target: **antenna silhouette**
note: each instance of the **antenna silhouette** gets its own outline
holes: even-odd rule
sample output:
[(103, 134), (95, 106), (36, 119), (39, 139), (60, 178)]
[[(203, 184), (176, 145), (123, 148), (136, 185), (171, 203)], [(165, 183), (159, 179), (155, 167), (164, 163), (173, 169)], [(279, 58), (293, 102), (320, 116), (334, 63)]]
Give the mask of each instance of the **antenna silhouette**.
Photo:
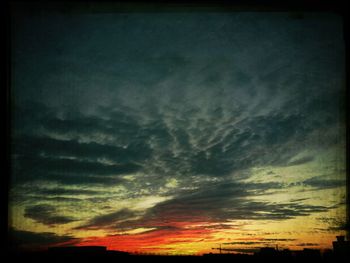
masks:
[(220, 243), (219, 248), (213, 248), (211, 249), (215, 249), (219, 250), (219, 251), (221, 255), (222, 251), (221, 245)]

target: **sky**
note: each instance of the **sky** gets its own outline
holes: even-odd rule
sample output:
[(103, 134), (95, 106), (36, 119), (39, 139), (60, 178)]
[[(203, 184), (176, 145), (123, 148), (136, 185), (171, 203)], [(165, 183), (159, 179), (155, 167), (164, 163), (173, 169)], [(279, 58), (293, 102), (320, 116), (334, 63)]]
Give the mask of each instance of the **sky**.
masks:
[(107, 248), (135, 253), (176, 254), (200, 254), (218, 251), (212, 249), (221, 246), (231, 252), (251, 252), (266, 246), (300, 250), (304, 248), (330, 249), (335, 236), (345, 234), (345, 124), (344, 119), (345, 69), (342, 19), (335, 14), (306, 12), (303, 16), (276, 12), (149, 12), (71, 13), (52, 11), (29, 15), (15, 13), (12, 17), (11, 65), (12, 136), (9, 229), (18, 249), (44, 249), (50, 246), (70, 246), (101, 245)]

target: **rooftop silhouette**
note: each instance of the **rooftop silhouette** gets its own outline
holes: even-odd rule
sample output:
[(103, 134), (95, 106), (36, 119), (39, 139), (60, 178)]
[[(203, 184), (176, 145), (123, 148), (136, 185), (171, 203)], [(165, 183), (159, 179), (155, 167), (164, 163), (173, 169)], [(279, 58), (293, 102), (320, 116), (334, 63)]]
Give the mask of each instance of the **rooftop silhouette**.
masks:
[(49, 247), (48, 250), (49, 252), (54, 253), (104, 253), (107, 251), (107, 247), (103, 246), (64, 246), (62, 247)]
[(345, 240), (345, 237), (343, 236), (337, 236), (337, 241), (334, 241), (333, 244), (333, 248), (334, 254), (339, 256), (342, 257), (349, 257), (350, 255), (350, 242), (349, 240)]

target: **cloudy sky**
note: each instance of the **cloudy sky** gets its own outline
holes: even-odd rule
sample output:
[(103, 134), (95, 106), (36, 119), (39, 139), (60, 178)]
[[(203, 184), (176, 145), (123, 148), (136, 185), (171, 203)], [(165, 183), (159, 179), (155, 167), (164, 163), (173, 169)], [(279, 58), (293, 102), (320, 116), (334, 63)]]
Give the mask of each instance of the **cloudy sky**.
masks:
[(12, 24), (11, 74), (12, 120), (12, 172), (10, 194), (10, 230), (19, 248), (43, 248), (56, 245), (103, 245), (111, 249), (145, 253), (200, 254), (219, 246), (234, 251), (250, 251), (267, 245), (293, 249), (314, 248), (329, 248), (336, 235), (344, 234), (345, 205), (344, 48), (341, 18), (333, 14), (308, 14), (297, 16), (286, 13), (211, 12), (133, 13), (65, 13), (52, 11), (32, 15), (14, 14)]

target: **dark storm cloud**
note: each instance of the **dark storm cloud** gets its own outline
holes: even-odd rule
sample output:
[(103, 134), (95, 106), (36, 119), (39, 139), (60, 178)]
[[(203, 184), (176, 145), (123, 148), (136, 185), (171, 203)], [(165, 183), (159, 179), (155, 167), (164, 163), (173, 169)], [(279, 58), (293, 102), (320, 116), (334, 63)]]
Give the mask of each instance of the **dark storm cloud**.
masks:
[(131, 220), (127, 220), (118, 223), (119, 219), (119, 212), (98, 216), (79, 228), (109, 228), (126, 229), (140, 227), (153, 227), (157, 228), (168, 227), (181, 227), (185, 224), (189, 224), (197, 222), (223, 222), (233, 220), (245, 219), (264, 220), (281, 220), (304, 216), (314, 213), (328, 211), (328, 207), (312, 205), (298, 204), (294, 202), (286, 203), (270, 203), (262, 201), (253, 201), (248, 197), (264, 194), (266, 190), (271, 189), (278, 185), (268, 184), (253, 184), (228, 183), (224, 184), (210, 185), (192, 193), (184, 193), (170, 200), (159, 203), (145, 212), (139, 219)]
[(111, 165), (104, 164), (96, 162), (83, 161), (71, 159), (57, 159), (45, 157), (43, 158), (39, 158), (35, 160), (31, 159), (23, 159), (22, 163), (26, 168), (31, 167), (35, 167), (35, 171), (25, 170), (29, 172), (34, 172), (41, 170), (47, 172), (53, 171), (57, 173), (68, 174), (73, 173), (71, 174), (102, 175), (106, 175), (123, 174), (133, 172), (137, 170), (138, 166), (133, 164)]
[(46, 247), (50, 245), (53, 245), (64, 242), (68, 242), (72, 245), (78, 242), (80, 240), (69, 235), (58, 235), (54, 233), (49, 232), (45, 232), (39, 233), (29, 231), (19, 230), (10, 227), (9, 231), (9, 235), (12, 246), (17, 249), (31, 249), (35, 247)]
[(109, 225), (114, 224), (119, 221), (124, 221), (138, 215), (138, 213), (133, 211), (129, 209), (123, 209), (116, 212), (111, 213), (103, 215), (97, 216), (91, 219), (88, 223), (76, 228), (77, 229), (92, 229), (96, 228), (98, 229), (104, 226), (108, 226)]
[(80, 195), (91, 195), (99, 193), (97, 191), (82, 189), (70, 189), (56, 188), (54, 189), (41, 189), (35, 190), (35, 193), (45, 195), (52, 195), (50, 196), (59, 195), (69, 195), (73, 196)]
[[(100, 183), (121, 182), (119, 178), (112, 179), (107, 177), (110, 175), (121, 175), (135, 172), (141, 169), (140, 165), (135, 163), (147, 159), (150, 155), (150, 149), (143, 137), (147, 134), (149, 128), (136, 126), (132, 124), (130, 118), (126, 117), (122, 114), (110, 110), (108, 113), (116, 117), (111, 120), (107, 121), (102, 118), (90, 117), (85, 118), (78, 114), (80, 118), (74, 118), (67, 120), (60, 120), (50, 114), (51, 110), (46, 114), (33, 114), (33, 110), (30, 110), (30, 106), (39, 113), (47, 111), (47, 108), (40, 104), (30, 103), (27, 106), (27, 111), (23, 111), (20, 118), (28, 118), (27, 122), (15, 119), (15, 133), (19, 133), (13, 140), (15, 171), (14, 182), (19, 182), (39, 179), (53, 180), (68, 184), (81, 183)], [(104, 136), (113, 134), (113, 138), (123, 146), (118, 146), (111, 144), (104, 144), (93, 142), (89, 142), (83, 143), (76, 140), (82, 136), (92, 136), (96, 132), (100, 136)], [(72, 139), (64, 140), (55, 139), (46, 135), (37, 135), (42, 130), (64, 136), (72, 137)], [(101, 159), (105, 159), (110, 162), (119, 164), (104, 164), (98, 161)], [(46, 124), (53, 122), (52, 126)], [(22, 132), (27, 130), (26, 134)]]
[(328, 189), (340, 187), (345, 186), (346, 181), (345, 180), (333, 179), (325, 179), (319, 176), (315, 176), (317, 177), (313, 177), (302, 182), (304, 184), (312, 187), (318, 189)]
[(274, 219), (278, 220), (291, 218), (316, 212), (327, 211), (327, 207), (319, 206), (306, 205), (294, 203), (271, 203), (260, 201), (254, 201), (249, 199), (250, 196), (256, 196), (264, 193), (268, 189), (273, 189), (273, 185), (263, 184), (262, 185), (256, 184), (249, 185), (234, 183), (232, 184), (225, 184), (213, 185), (207, 188), (203, 188), (199, 191), (192, 193), (182, 195), (170, 200), (158, 204), (152, 208), (146, 213), (145, 217), (154, 218), (169, 218), (169, 221), (184, 220), (192, 221), (192, 219), (197, 220), (196, 216), (200, 216), (201, 220), (217, 221), (221, 221), (239, 219)]
[(65, 224), (70, 223), (76, 221), (76, 219), (70, 217), (59, 215), (56, 210), (54, 206), (48, 205), (36, 205), (34, 206), (26, 207), (24, 215), (26, 217), (47, 225)]
[[(18, 113), (19, 117), (14, 119), (14, 133), (19, 135), (14, 138), (15, 145), (13, 146), (18, 153), (32, 154), (45, 153), (49, 155), (57, 155), (96, 159), (97, 158), (107, 158), (117, 162), (137, 161), (147, 158), (150, 154), (150, 150), (148, 146), (145, 142), (144, 131), (147, 127), (142, 127), (135, 122), (132, 118), (125, 113), (116, 112), (110, 108), (106, 120), (102, 117), (92, 116), (85, 116), (80, 113), (72, 114), (75, 116), (67, 116), (63, 119), (56, 116), (59, 113), (53, 114), (43, 114), (40, 112), (52, 112), (45, 105), (34, 103), (29, 103), (29, 109), (18, 107), (14, 113)], [(101, 137), (108, 136), (112, 137), (112, 141), (107, 144), (92, 142), (83, 143), (78, 140), (84, 136), (92, 137), (96, 134)], [(68, 138), (63, 140), (58, 140), (44, 135), (40, 136), (37, 134), (53, 133)], [(122, 143), (124, 147), (116, 146), (117, 142)], [(38, 114), (33, 113), (38, 111)]]
[[(72, 176), (63, 174), (51, 174), (49, 178), (45, 177), (45, 175), (43, 175), (40, 179), (40, 175), (38, 180), (42, 179), (45, 181), (53, 181), (58, 182), (62, 184), (73, 185), (80, 185), (84, 186), (93, 185), (99, 184), (98, 185), (110, 186), (120, 185), (123, 181), (122, 179), (116, 177), (104, 176), (94, 176), (80, 175), (76, 175)], [(32, 178), (32, 180), (36, 180), (36, 178)]]
[(338, 225), (332, 226), (331, 225), (328, 229), (331, 231), (347, 231), (348, 227), (349, 229), (348, 224), (344, 223), (343, 224), (336, 226)]
[(25, 194), (22, 192), (20, 192), (16, 194), (12, 194), (11, 197), (11, 202), (16, 203), (32, 204), (34, 202), (40, 202), (44, 200), (49, 201), (55, 202), (57, 203), (55, 204), (71, 202), (70, 203), (78, 204), (83, 199), (70, 197), (55, 196), (55, 194), (49, 195), (50, 194), (39, 195), (41, 194), (36, 194), (35, 191), (30, 191), (29, 193)]
[(33, 156), (17, 156), (16, 159), (18, 166), (14, 167), (15, 174), (12, 180), (16, 183), (38, 180), (58, 181), (63, 183), (72, 184), (108, 183), (113, 182), (117, 183), (123, 180), (115, 176), (137, 171), (139, 167), (135, 164), (108, 165), (97, 162), (84, 161), (72, 159), (56, 158)]
[[(140, 154), (134, 150), (126, 150), (120, 147), (116, 147), (107, 145), (102, 145), (95, 143), (80, 143), (74, 140), (66, 141), (53, 139), (48, 137), (26, 136), (19, 136), (14, 146), (15, 153), (14, 160), (17, 164), (14, 168), (15, 174), (13, 178), (14, 182), (18, 182), (43, 179), (60, 181), (70, 183), (83, 183), (85, 179), (87, 183), (98, 182), (103, 183), (104, 179), (107, 183), (113, 181), (120, 182), (121, 180), (117, 178), (113, 179), (107, 177), (135, 172), (141, 168), (138, 164), (127, 162), (131, 159), (137, 161), (142, 154)], [(105, 158), (108, 160), (113, 160), (117, 159), (125, 162), (118, 164), (104, 164), (98, 161), (97, 158)], [(130, 152), (135, 151), (135, 154)]]
[(85, 189), (72, 189), (66, 188), (59, 186), (52, 188), (45, 188), (35, 186), (30, 184), (25, 186), (25, 184), (20, 186), (19, 185), (15, 188), (11, 190), (11, 201), (16, 203), (33, 204), (33, 202), (45, 200), (45, 201), (62, 202), (70, 202), (76, 204), (83, 200), (89, 199), (87, 196), (92, 196), (97, 195), (101, 192)]
[(106, 158), (117, 161), (121, 160), (123, 161), (127, 160), (131, 158), (137, 160), (139, 155), (135, 152), (132, 152), (123, 148), (109, 145), (104, 145), (92, 142), (88, 143), (80, 143), (75, 140), (61, 140), (55, 139), (48, 137), (28, 136), (24, 137), (25, 136), (17, 138), (17, 143), (15, 147), (17, 150), (18, 154), (33, 154), (38, 155), (41, 153), (51, 156), (75, 157), (82, 158), (93, 159), (102, 158)]
[(331, 231), (339, 231), (348, 229), (348, 227), (345, 218), (338, 218), (326, 217), (322, 217), (317, 219), (319, 219), (319, 220), (327, 225), (328, 225), (328, 229)]

